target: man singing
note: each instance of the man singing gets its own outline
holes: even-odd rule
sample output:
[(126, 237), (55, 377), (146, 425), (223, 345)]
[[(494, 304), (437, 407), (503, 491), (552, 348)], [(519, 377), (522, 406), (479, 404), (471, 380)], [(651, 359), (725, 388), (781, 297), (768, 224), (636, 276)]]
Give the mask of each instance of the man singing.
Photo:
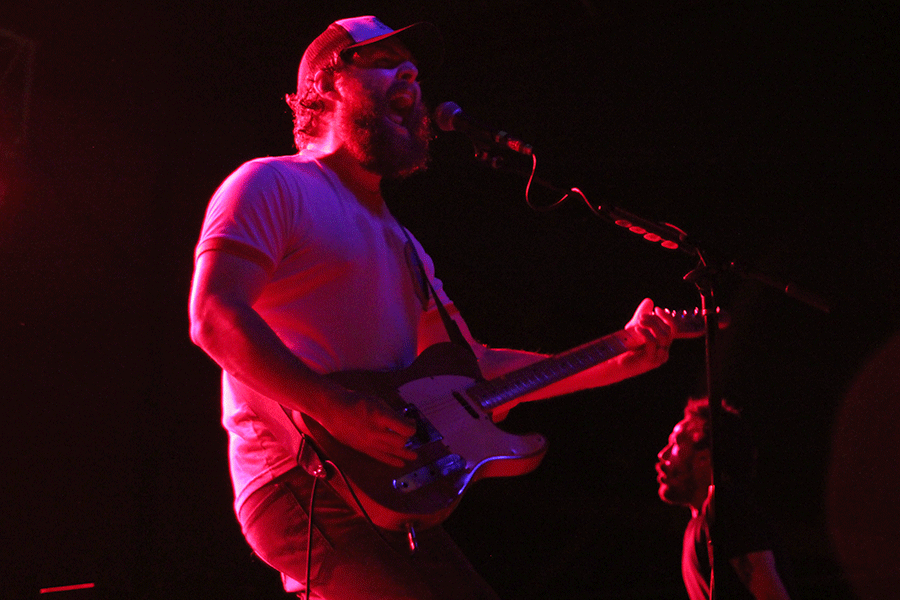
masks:
[[(296, 155), (255, 159), (241, 166), (221, 184), (210, 202), (195, 253), (195, 267), (190, 302), (191, 338), (222, 367), (222, 419), (229, 436), (229, 456), (237, 516), (244, 534), (255, 553), (281, 573), (285, 590), (331, 600), (376, 599), (484, 599), (497, 597), (439, 525), (418, 532), (418, 550), (410, 552), (405, 533), (377, 527), (335, 490), (342, 483), (320, 471), (295, 417), (300, 413), (319, 423), (335, 440), (386, 464), (400, 467), (417, 456), (407, 442), (417, 432), (413, 420), (393, 410), (381, 398), (341, 386), (326, 374), (347, 370), (390, 371), (408, 367), (423, 349), (450, 336), (440, 308), (451, 314), (484, 377), (491, 378), (544, 357), (528, 352), (488, 348), (475, 341), (434, 274), (434, 265), (416, 239), (393, 218), (380, 192), (383, 178), (401, 178), (426, 166), (431, 131), (419, 84), (419, 76), (434, 72), (444, 50), (435, 26), (422, 22), (395, 31), (369, 15), (336, 21), (311, 43), (300, 61), (297, 92), (287, 97), (295, 117)], [(657, 367), (667, 360), (672, 334), (669, 318), (645, 299), (626, 326), (642, 342), (639, 347), (524, 398), (530, 400), (613, 383)]]

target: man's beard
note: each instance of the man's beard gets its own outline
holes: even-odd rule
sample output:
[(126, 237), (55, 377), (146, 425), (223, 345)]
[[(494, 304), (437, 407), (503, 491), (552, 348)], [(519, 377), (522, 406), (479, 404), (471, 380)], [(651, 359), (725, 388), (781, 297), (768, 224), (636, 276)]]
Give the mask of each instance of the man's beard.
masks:
[(404, 127), (408, 132), (408, 137), (398, 130), (396, 125), (389, 117), (388, 93), (385, 98), (367, 99), (353, 105), (345, 116), (342, 124), (348, 149), (366, 170), (390, 179), (402, 178), (427, 167), (429, 144), (432, 136), (429, 116), (422, 102), (417, 102), (404, 120)]

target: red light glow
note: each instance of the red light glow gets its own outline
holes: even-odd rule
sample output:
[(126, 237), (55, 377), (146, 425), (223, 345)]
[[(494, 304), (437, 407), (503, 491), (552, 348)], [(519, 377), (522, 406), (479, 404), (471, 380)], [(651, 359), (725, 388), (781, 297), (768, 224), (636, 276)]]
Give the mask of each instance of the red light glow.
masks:
[(59, 592), (70, 591), (82, 589), (89, 589), (95, 587), (95, 583), (86, 583), (82, 584), (77, 584), (73, 585), (44, 588), (40, 590), (40, 594)]

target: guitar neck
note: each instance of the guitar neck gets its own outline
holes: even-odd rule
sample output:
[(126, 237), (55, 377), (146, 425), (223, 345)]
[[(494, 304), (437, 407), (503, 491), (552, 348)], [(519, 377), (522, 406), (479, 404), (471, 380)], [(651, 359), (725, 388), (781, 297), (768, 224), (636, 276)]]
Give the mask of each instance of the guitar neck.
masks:
[(546, 358), (526, 367), (513, 371), (495, 379), (480, 382), (466, 391), (467, 395), (484, 409), (489, 412), (517, 398), (545, 387), (611, 359), (637, 346), (639, 342), (633, 334), (624, 330), (612, 334), (559, 354)]

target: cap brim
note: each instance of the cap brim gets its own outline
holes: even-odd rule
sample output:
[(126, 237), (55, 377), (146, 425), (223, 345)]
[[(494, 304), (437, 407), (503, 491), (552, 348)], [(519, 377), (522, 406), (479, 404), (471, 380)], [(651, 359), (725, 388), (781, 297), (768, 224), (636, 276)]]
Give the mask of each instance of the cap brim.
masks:
[(438, 28), (430, 22), (419, 22), (386, 34), (369, 39), (349, 46), (341, 51), (341, 56), (345, 58), (355, 49), (377, 43), (390, 38), (395, 37), (403, 43), (416, 59), (419, 74), (419, 78), (423, 78), (435, 72), (443, 61), (444, 49), (443, 39)]

